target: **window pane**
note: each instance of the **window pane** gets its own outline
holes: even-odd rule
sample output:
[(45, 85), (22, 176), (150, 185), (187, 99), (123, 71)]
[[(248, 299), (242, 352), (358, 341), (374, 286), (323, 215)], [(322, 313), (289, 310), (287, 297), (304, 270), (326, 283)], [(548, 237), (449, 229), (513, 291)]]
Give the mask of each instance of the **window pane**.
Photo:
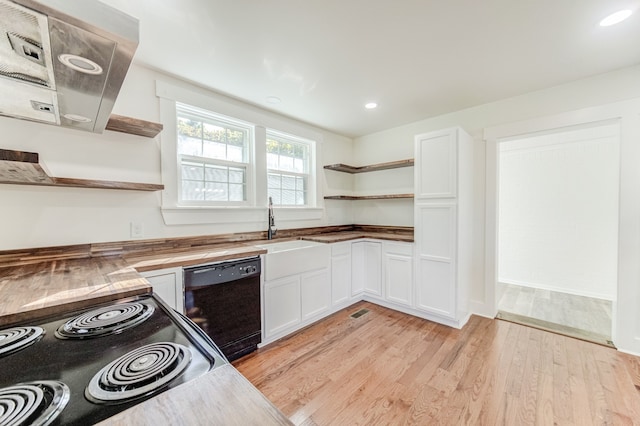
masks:
[(273, 198), (272, 199), (273, 204), (279, 205), (283, 204), (281, 203), (280, 194), (280, 190), (278, 189), (269, 189), (268, 192), (268, 196)]
[(270, 174), (272, 173), (268, 174), (268, 188), (281, 188), (281, 176), (276, 174)]
[(226, 142), (225, 138), (226, 134), (226, 130), (224, 127), (210, 123), (205, 122), (203, 125), (203, 138), (206, 140), (220, 142), (224, 144)]
[(294, 160), (294, 158), (289, 156), (280, 156), (280, 170), (287, 171), (295, 171)]
[(204, 169), (202, 164), (182, 162), (182, 179), (191, 180), (198, 180), (202, 181), (204, 178)]
[(296, 189), (296, 180), (294, 176), (289, 176), (283, 175), (282, 178), (282, 187), (283, 189), (294, 190)]
[(232, 201), (243, 201), (245, 197), (245, 186), (241, 184), (229, 184), (229, 200)]
[(298, 173), (308, 173), (310, 169), (309, 160), (310, 162), (310, 148), (309, 144), (302, 142), (297, 142), (286, 138), (272, 135), (267, 135), (267, 168), (273, 170), (292, 171)]
[(269, 194), (273, 199), (274, 204), (283, 205), (305, 205), (306, 197), (306, 193), (305, 189), (306, 183), (306, 178), (287, 175), (281, 175), (273, 173), (269, 174), (268, 190)]
[(299, 205), (305, 205), (306, 203), (306, 193), (304, 192), (296, 192), (296, 204)]
[(206, 183), (206, 199), (213, 201), (228, 201), (227, 183)]
[(183, 180), (182, 183), (182, 198), (185, 200), (193, 201), (204, 200), (204, 188), (202, 182), (195, 181), (191, 181)]
[(298, 177), (296, 179), (296, 190), (299, 191), (304, 191), (306, 188), (306, 178)]
[(196, 156), (202, 156), (202, 141), (198, 138), (182, 135), (178, 135), (178, 154), (182, 154)]
[(239, 146), (229, 145), (227, 145), (227, 160), (237, 162), (244, 162), (244, 152), (243, 147)]
[(221, 159), (223, 160), (227, 159), (227, 154), (226, 149), (227, 145), (219, 142), (203, 141), (203, 151), (202, 156), (209, 158), (217, 159)]
[(177, 122), (178, 134), (190, 137), (193, 137), (199, 140), (202, 138), (202, 122), (185, 117), (179, 116)]
[(296, 192), (293, 190), (284, 190), (283, 188), (282, 192), (282, 196), (281, 203), (279, 204), (286, 205), (295, 205), (296, 197)]
[(178, 153), (236, 162), (245, 162), (247, 157), (245, 148), (249, 146), (250, 129), (241, 127), (223, 120), (219, 121), (212, 117), (211, 120), (195, 118), (185, 112), (183, 116), (179, 110), (178, 115)]
[(206, 167), (205, 180), (209, 182), (228, 182), (228, 168), (221, 166), (213, 166), (207, 165)]
[(233, 128), (227, 128), (226, 134), (227, 138), (227, 143), (234, 146), (243, 147), (245, 144), (245, 142), (248, 138), (248, 133), (245, 129)]
[(236, 169), (230, 168), (229, 171), (229, 182), (234, 183), (244, 183), (244, 170), (242, 169)]

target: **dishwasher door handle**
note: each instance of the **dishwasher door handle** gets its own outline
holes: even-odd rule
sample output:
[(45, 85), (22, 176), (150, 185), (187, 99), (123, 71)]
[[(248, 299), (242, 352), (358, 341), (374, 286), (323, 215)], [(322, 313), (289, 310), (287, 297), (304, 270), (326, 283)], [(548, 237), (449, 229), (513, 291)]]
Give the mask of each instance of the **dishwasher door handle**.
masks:
[(189, 271), (189, 273), (196, 274), (206, 273), (209, 272), (214, 271), (219, 268), (216, 267), (210, 267), (212, 268), (200, 269)]

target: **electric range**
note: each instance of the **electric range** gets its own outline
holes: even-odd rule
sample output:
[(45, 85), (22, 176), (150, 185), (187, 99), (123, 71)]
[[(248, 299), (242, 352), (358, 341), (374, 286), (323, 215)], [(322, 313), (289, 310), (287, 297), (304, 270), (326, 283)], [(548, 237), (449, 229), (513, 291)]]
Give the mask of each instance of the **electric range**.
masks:
[(228, 362), (209, 337), (188, 319), (170, 308), (159, 299), (149, 295), (124, 299), (30, 323), (17, 324), (0, 330), (0, 425), (83, 425), (94, 424), (160, 393), (196, 378)]

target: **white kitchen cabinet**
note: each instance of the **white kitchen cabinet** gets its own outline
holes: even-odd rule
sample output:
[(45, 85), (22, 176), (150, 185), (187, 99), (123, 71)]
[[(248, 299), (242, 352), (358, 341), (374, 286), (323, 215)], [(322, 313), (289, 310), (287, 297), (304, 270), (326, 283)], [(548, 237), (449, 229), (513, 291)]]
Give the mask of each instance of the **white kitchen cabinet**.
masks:
[(457, 197), (457, 150), (458, 129), (449, 129), (416, 136), (415, 153), (414, 180), (415, 191), (414, 200), (450, 198)]
[(157, 295), (172, 308), (184, 314), (183, 269), (180, 267), (143, 272), (139, 273), (151, 283), (154, 294)]
[(264, 287), (265, 291), (264, 297), (265, 301), (264, 330), (267, 338), (287, 330), (299, 324), (301, 320), (301, 309), (300, 276), (298, 275), (282, 278), (266, 283)]
[(380, 298), (382, 297), (382, 268), (381, 243), (374, 241), (361, 241), (352, 243), (352, 297), (363, 293)]
[(347, 303), (351, 296), (351, 269), (352, 265), (351, 254), (351, 242), (343, 242), (339, 243), (335, 243), (331, 245), (331, 290), (332, 306), (336, 306)]
[(301, 328), (317, 320), (331, 312), (332, 302), (331, 259), (331, 249), (329, 245), (315, 243), (310, 245), (300, 244), (292, 245), (288, 243), (273, 243), (271, 251), (264, 255), (263, 296), (263, 317), (264, 321), (263, 328), (264, 336), (263, 343), (269, 343)]
[(383, 263), (384, 277), (385, 297), (387, 301), (409, 307), (412, 307), (413, 279), (413, 244), (385, 241), (383, 244), (383, 253), (384, 265)]
[(416, 297), (416, 308), (435, 313), (454, 320), (456, 316), (456, 278), (455, 271), (456, 233), (456, 204), (428, 204), (416, 206), (416, 240), (418, 249), (417, 262), (418, 263)]
[(460, 327), (468, 320), (468, 291), (471, 280), (473, 198), (472, 194), (473, 150), (472, 138), (459, 127), (415, 136), (416, 161), (414, 170), (415, 180), (414, 224), (415, 238), (415, 309), (434, 315), (433, 320), (442, 319), (444, 323)]
[(300, 276), (301, 298), (301, 312), (302, 320), (306, 320), (320, 315), (329, 311), (331, 304), (331, 285), (329, 269), (324, 269), (303, 274)]

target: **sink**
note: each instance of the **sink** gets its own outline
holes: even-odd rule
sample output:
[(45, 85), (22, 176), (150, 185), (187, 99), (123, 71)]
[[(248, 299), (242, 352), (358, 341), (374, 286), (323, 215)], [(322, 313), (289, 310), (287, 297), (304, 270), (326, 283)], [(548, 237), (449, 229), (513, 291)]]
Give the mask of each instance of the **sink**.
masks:
[(267, 250), (269, 254), (279, 252), (300, 249), (320, 245), (324, 245), (326, 244), (311, 241), (299, 240), (291, 240), (293, 241), (271, 242), (260, 244), (254, 246)]
[(313, 241), (297, 240), (291, 241), (273, 242), (267, 242), (260, 244), (254, 244), (256, 247), (267, 250), (264, 260), (264, 266), (263, 273), (266, 281), (270, 281), (275, 279), (329, 267), (330, 259), (330, 245)]

